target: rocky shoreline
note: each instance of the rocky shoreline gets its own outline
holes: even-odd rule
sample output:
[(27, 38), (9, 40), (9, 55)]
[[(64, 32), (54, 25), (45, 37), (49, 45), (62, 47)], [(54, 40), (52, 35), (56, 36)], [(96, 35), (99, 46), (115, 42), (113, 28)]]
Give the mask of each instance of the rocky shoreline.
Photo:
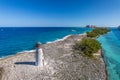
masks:
[(106, 60), (105, 62), (103, 50), (101, 50), (101, 55), (105, 64), (105, 70), (106, 76), (106, 80), (109, 80), (107, 67)]
[(3, 71), (1, 80), (106, 80), (107, 75), (106, 74), (106, 66), (104, 61), (102, 57), (102, 56), (98, 59), (92, 59), (85, 57), (75, 52), (73, 52), (72, 47), (73, 46), (75, 41), (81, 40), (82, 38), (86, 37), (85, 33), (84, 35), (73, 35), (69, 36), (65, 39), (61, 41), (57, 41), (55, 42), (42, 45), (43, 50), (44, 54), (45, 61), (45, 65), (42, 67), (35, 66), (35, 52), (25, 52), (18, 54), (14, 56), (3, 59), (0, 60), (0, 68), (3, 68)]

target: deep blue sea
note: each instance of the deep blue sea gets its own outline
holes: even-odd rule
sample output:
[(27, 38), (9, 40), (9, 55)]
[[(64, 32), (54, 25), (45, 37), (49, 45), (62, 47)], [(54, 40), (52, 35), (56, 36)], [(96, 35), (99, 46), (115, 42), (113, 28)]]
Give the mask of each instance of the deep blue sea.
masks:
[(38, 41), (42, 43), (43, 44), (48, 43), (46, 42), (51, 42), (56, 40), (61, 39), (66, 36), (73, 34), (81, 34), (87, 32), (85, 31), (89, 31), (92, 29), (86, 28), (70, 27), (4, 27), (6, 28), (1, 27), (0, 30), (0, 58), (5, 57), (7, 56), (16, 54), (18, 52), (29, 50), (35, 49), (35, 45), (37, 41), (38, 43)]
[(120, 80), (120, 30), (116, 28), (111, 28), (111, 32), (109, 32), (109, 33), (102, 36), (97, 39), (102, 43), (103, 51), (104, 49), (104, 54), (108, 69), (109, 76), (109, 80)]

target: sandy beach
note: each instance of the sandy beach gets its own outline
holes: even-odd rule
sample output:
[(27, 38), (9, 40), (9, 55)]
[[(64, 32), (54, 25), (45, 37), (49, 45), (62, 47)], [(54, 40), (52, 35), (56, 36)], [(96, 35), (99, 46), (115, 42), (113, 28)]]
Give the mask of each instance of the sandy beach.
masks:
[(6, 58), (0, 60), (0, 68), (2, 68), (2, 75), (0, 72), (1, 80), (106, 80), (105, 65), (105, 64), (102, 57), (101, 57), (98, 59), (91, 59), (83, 56), (72, 51), (72, 47), (75, 41), (81, 40), (84, 37), (86, 37), (85, 33), (84, 35), (75, 35), (69, 36), (63, 40), (59, 41), (55, 41), (55, 42), (42, 45), (43, 50), (44, 54), (45, 61), (45, 65), (42, 67), (35, 66), (35, 51), (31, 52), (24, 52), (10, 57)]

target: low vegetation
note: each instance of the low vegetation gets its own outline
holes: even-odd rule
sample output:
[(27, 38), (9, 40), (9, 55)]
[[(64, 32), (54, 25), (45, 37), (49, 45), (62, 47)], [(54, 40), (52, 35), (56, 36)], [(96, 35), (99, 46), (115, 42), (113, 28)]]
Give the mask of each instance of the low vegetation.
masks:
[(82, 41), (76, 42), (74, 46), (73, 45), (74, 50), (80, 52), (78, 53), (83, 54), (87, 56), (92, 58), (93, 56), (94, 58), (93, 53), (94, 53), (98, 52), (101, 48), (101, 43), (95, 39), (101, 35), (105, 34), (110, 31), (109, 29), (105, 28), (96, 28), (91, 32), (87, 32), (87, 38), (83, 38)]
[(101, 35), (105, 34), (110, 31), (108, 28), (96, 28), (91, 32), (87, 32), (87, 37), (95, 38), (100, 36)]
[(82, 41), (78, 42), (76, 42), (74, 46), (74, 50), (78, 50), (80, 53), (84, 54), (89, 57), (93, 57), (93, 53), (99, 52), (97, 51), (101, 49), (101, 42), (100, 44), (97, 40), (89, 38), (83, 38)]

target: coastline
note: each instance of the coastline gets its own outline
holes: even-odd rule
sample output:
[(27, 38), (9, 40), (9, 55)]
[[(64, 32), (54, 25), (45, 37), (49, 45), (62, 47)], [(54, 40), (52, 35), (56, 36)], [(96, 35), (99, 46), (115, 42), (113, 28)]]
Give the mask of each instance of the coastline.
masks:
[[(35, 49), (31, 49), (33, 50), (24, 50), (16, 53), (16, 54), (5, 56), (1, 57), (0, 60), (4, 59), (15, 56), (16, 55), (18, 55), (22, 53), (29, 52), (35, 52)], [(70, 35), (68, 35), (60, 39), (56, 39), (56, 40), (50, 42), (46, 42), (45, 44), (49, 44), (54, 43), (59, 41), (63, 41), (69, 37), (72, 36), (76, 35), (74, 34)], [(84, 35), (82, 36), (86, 35), (86, 32), (82, 34), (75, 34), (78, 35)]]
[(104, 57), (104, 53), (102, 49), (101, 51), (101, 55), (105, 64), (105, 70), (106, 76), (106, 80), (109, 80), (108, 73), (107, 65), (105, 60)]
[[(63, 41), (69, 37), (72, 36), (76, 35), (74, 34), (75, 35), (71, 34), (73, 35), (68, 35), (62, 38), (63, 39), (58, 39), (54, 41), (48, 42), (45, 44), (55, 43), (53, 42)], [(75, 34), (78, 35), (83, 35), (83, 36), (87, 34), (85, 33), (81, 34)]]
[[(71, 72), (75, 72), (74, 71), (74, 66), (76, 67), (75, 71), (76, 73), (77, 67), (79, 68), (77, 69), (81, 68), (80, 73), (79, 71), (75, 74), (79, 75), (77, 74), (82, 75), (82, 74), (80, 74), (82, 69), (83, 68), (83, 70), (82, 72), (84, 72), (83, 74), (87, 74), (86, 73), (86, 69), (88, 70), (93, 70), (94, 72), (94, 68), (93, 67), (97, 68), (100, 73), (99, 73), (95, 71), (96, 72), (91, 74), (93, 75), (91, 77), (90, 75), (91, 73), (90, 73), (91, 71), (88, 73), (87, 73), (90, 77), (92, 79), (92, 78), (96, 80), (102, 78), (104, 80), (105, 80), (104, 78), (105, 76), (103, 72), (104, 72), (102, 68), (103, 68), (105, 63), (101, 62), (101, 59), (99, 62), (99, 60), (97, 61), (91, 60), (87, 58), (82, 58), (84, 57), (77, 55), (79, 54), (74, 54), (73, 56), (73, 53), (71, 51), (71, 45), (73, 45), (73, 42), (77, 40), (79, 40), (86, 36), (86, 34), (82, 34), (78, 35), (71, 35), (60, 40), (52, 42), (52, 43), (43, 44), (43, 47), (45, 54), (46, 57), (45, 58), (46, 62), (44, 63), (48, 64), (45, 66), (45, 72), (47, 67), (48, 73), (50, 72), (53, 74), (49, 75), (51, 74), (45, 74), (51, 76), (51, 78), (54, 78), (50, 75), (56, 75), (54, 74), (57, 73), (58, 75), (59, 69), (60, 71), (61, 72), (61, 70), (63, 70), (64, 75), (63, 75), (60, 73), (59, 76), (57, 78), (61, 75), (63, 76), (67, 79), (68, 79), (71, 78), (69, 75), (69, 78), (67, 76), (68, 73), (65, 72), (66, 69), (70, 69), (67, 71), (71, 71), (69, 74), (72, 75), (75, 73), (72, 74)], [(44, 69), (43, 68), (38, 68), (36, 69), (36, 66), (30, 65), (17, 65), (14, 63), (19, 62), (28, 61), (29, 58), (31, 60), (29, 61), (34, 61), (34, 58), (33, 58), (35, 54), (33, 50), (33, 52), (26, 51), (28, 52), (21, 52), (15, 55), (5, 58), (1, 60), (0, 61), (0, 65), (1, 65), (0, 67), (5, 67), (6, 70), (7, 68), (6, 74), (9, 79), (8, 73), (9, 74), (13, 72), (12, 71), (17, 71), (18, 71), (16, 76), (17, 76), (17, 77), (15, 79), (15, 76), (13, 80), (17, 79), (17, 78), (21, 78), (19, 77), (18, 76), (24, 77), (25, 78), (26, 76), (22, 76), (22, 74), (18, 73), (19, 71), (20, 73), (22, 69), (25, 75), (26, 73), (31, 75), (31, 74), (35, 73), (34, 72), (38, 74), (39, 73), (41, 72), (36, 71), (39, 69), (39, 70), (43, 70), (44, 72)], [(87, 68), (87, 65), (88, 66), (91, 65), (91, 69)], [(34, 70), (33, 72), (29, 72), (29, 69)], [(65, 66), (62, 65), (66, 65), (66, 66), (65, 71), (64, 69), (63, 69)], [(88, 78), (84, 76), (83, 76), (80, 78)], [(27, 80), (28, 80), (28, 78), (31, 76), (27, 76), (27, 78)], [(94, 76), (99, 76), (95, 78), (94, 77)], [(91, 62), (86, 62), (86, 61), (90, 61)], [(61, 78), (59, 79), (56, 80), (61, 80)], [(35, 79), (30, 79), (33, 80), (37, 80)], [(99, 65), (95, 65), (97, 64), (99, 63)], [(82, 68), (82, 65), (85, 66), (83, 67)], [(19, 68), (20, 66), (20, 70), (18, 70)], [(27, 72), (26, 70), (27, 68), (28, 70)], [(74, 78), (76, 77), (72, 77), (73, 79)], [(104, 60), (103, 57), (102, 60)], [(60, 66), (58, 65), (61, 65), (61, 68)], [(12, 70), (11, 72), (10, 70), (12, 69)], [(12, 75), (11, 79), (13, 77)], [(76, 63), (77, 60), (77, 65)], [(69, 66), (71, 67), (66, 67)], [(84, 68), (85, 67), (86, 65), (86, 68)], [(25, 73), (24, 70), (26, 71)], [(92, 66), (91, 64), (92, 62)], [(79, 67), (77, 66), (81, 66)], [(102, 73), (101, 71), (102, 69)], [(42, 75), (41, 77), (43, 77)], [(50, 80), (49, 78), (48, 80)], [(75, 56), (77, 57), (74, 57)], [(59, 68), (60, 67), (60, 69)], [(77, 76), (78, 77), (77, 75), (76, 78)]]

